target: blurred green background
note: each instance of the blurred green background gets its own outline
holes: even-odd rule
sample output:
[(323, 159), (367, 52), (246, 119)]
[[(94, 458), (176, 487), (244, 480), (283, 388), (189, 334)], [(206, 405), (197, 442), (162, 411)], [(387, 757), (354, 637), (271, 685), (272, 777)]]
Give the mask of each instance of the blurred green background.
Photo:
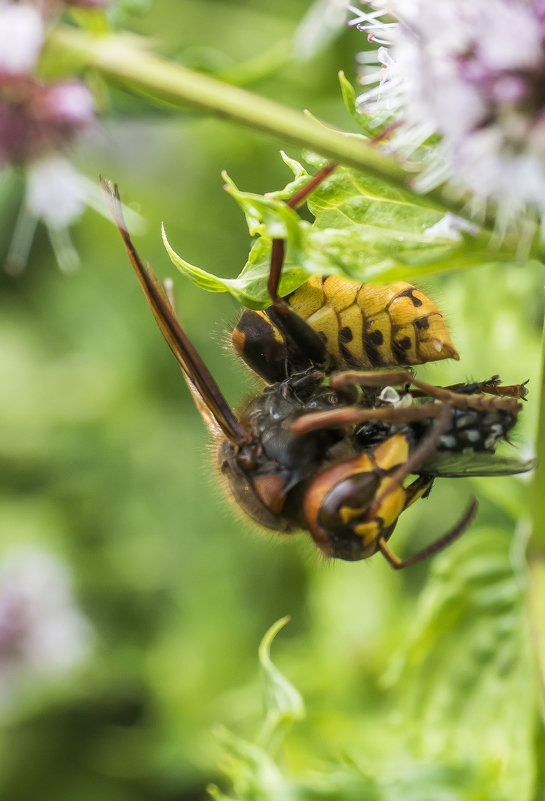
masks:
[[(274, 646), (273, 658), (304, 695), (309, 716), (290, 733), (284, 765), (287, 773), (330, 772), (329, 763), (360, 764), (381, 780), (398, 773), (407, 783), (397, 796), (387, 783), (382, 795), (354, 794), (351, 798), (424, 798), (421, 787), (435, 787), (434, 766), (448, 766), (447, 787), (472, 788), (486, 775), (498, 794), (430, 794), (430, 798), (523, 798), (504, 775), (505, 768), (532, 781), (533, 701), (521, 710), (520, 698), (532, 683), (515, 536), (524, 526), (528, 484), (517, 478), (445, 481), (403, 517), (395, 536), (398, 553), (412, 553), (456, 521), (472, 492), (481, 500), (478, 518), (461, 542), (440, 559), (397, 574), (378, 557), (365, 564), (325, 563), (304, 535), (282, 540), (255, 531), (227, 502), (220, 488), (207, 437), (179, 371), (152, 318), (112, 225), (90, 210), (73, 233), (82, 267), (69, 276), (58, 271), (45, 232), (39, 228), (26, 272), (16, 279), (1, 274), (0, 321), (0, 527), (3, 552), (15, 543), (39, 544), (69, 562), (79, 605), (94, 627), (90, 658), (67, 678), (30, 683), (0, 714), (0, 797), (14, 801), (200, 801), (210, 780), (223, 784), (221, 750), (211, 729), (217, 721), (251, 740), (262, 718), (256, 646), (271, 623), (287, 613), (293, 618)], [(221, 170), (226, 169), (241, 189), (259, 192), (280, 188), (289, 177), (277, 150), (301, 157), (284, 143), (192, 112), (169, 114), (115, 89), (100, 125), (74, 155), (76, 164), (93, 180), (101, 173), (118, 182), (125, 201), (144, 215), (148, 229), (134, 240), (160, 276), (174, 275), (179, 313), (190, 336), (230, 401), (236, 406), (255, 391), (251, 378), (224, 345), (239, 310), (230, 297), (203, 293), (175, 274), (160, 241), (159, 223), (164, 219), (171, 244), (191, 262), (221, 275), (236, 276), (245, 260), (250, 243), (241, 213), (222, 189)], [(340, 97), (336, 73), (341, 68), (351, 77), (362, 34), (347, 30), (304, 61), (289, 47), (309, 0), (156, 0), (126, 13), (122, 20), (137, 32), (154, 37), (162, 52), (193, 66), (240, 79), (248, 88), (353, 131)], [(527, 453), (536, 423), (538, 354), (543, 305), (544, 271), (495, 267), (425, 281), (423, 285), (444, 311), (462, 361), (432, 365), (418, 372), (436, 383), (483, 379), (499, 372), (507, 384), (531, 378), (529, 399), (515, 437), (517, 447)], [(498, 703), (510, 693), (515, 721), (498, 721)], [(3, 219), (14, 220), (17, 197), (3, 199)], [(460, 681), (447, 704), (442, 688), (452, 674)], [(446, 590), (449, 580), (458, 575), (467, 593)], [(4, 225), (2, 248), (7, 249), (10, 225)], [(467, 556), (473, 572), (459, 566)]]

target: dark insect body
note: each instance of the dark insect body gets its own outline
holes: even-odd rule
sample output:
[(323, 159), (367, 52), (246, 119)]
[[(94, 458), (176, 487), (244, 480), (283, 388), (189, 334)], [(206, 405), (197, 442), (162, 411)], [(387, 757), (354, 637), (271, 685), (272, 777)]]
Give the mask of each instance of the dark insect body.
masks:
[[(325, 467), (305, 489), (304, 508), (307, 526), (318, 546), (328, 555), (349, 560), (365, 558), (380, 550), (394, 567), (400, 568), (414, 563), (444, 547), (463, 531), (476, 510), (476, 502), (472, 502), (459, 524), (427, 548), (404, 561), (398, 559), (386, 545), (400, 514), (417, 500), (429, 495), (435, 477), (483, 475), (506, 475), (527, 470), (530, 466), (516, 460), (497, 457), (493, 451), (498, 440), (506, 438), (517, 419), (520, 403), (510, 394), (501, 398), (487, 396), (482, 389), (486, 384), (456, 386), (457, 391), (425, 384), (404, 371), (370, 374), (359, 372), (333, 374), (330, 378), (331, 386), (339, 392), (358, 385), (367, 399), (378, 386), (384, 388), (372, 404), (359, 402), (345, 404), (335, 410), (308, 412), (291, 423), (291, 431), (302, 436), (329, 428), (348, 430), (344, 445), (349, 439), (355, 455)], [(406, 389), (412, 383), (420, 394), (415, 402)], [(406, 487), (403, 482), (412, 473), (418, 477)], [(519, 385), (507, 391), (518, 397)], [(392, 385), (404, 386), (401, 396)]]
[[(517, 414), (510, 409), (492, 408), (485, 412), (474, 408), (459, 408), (452, 406), (450, 426), (437, 440), (436, 451), (463, 454), (487, 453), (494, 454), (497, 443), (503, 440), (508, 441), (508, 437), (517, 420)], [(355, 436), (361, 448), (365, 449), (375, 446), (395, 433), (403, 433), (415, 444), (429, 434), (431, 419), (425, 420), (417, 420), (407, 423), (401, 421), (397, 423), (376, 421), (364, 423), (356, 427)], [(386, 387), (380, 394), (375, 395), (374, 402), (367, 404), (375, 408), (408, 408), (415, 402), (429, 402), (429, 398), (414, 398), (411, 392), (400, 394), (392, 387)], [(489, 385), (488, 381), (477, 384), (458, 385), (447, 389), (463, 394), (483, 392), (482, 387)]]
[[(379, 365), (389, 368), (458, 356), (438, 309), (419, 289), (399, 282), (387, 287), (371, 287), (340, 278), (312, 278), (285, 300), (277, 295), (285, 243), (274, 239), (268, 288), (273, 304), (263, 312), (244, 311), (232, 337), (237, 353), (270, 384), (237, 415), (233, 413), (184, 331), (163, 288), (149, 267), (143, 265), (125, 228), (117, 189), (103, 181), (112, 213), (156, 321), (182, 369), (192, 395), (216, 443), (219, 468), (232, 497), (248, 516), (265, 528), (285, 533), (305, 528), (325, 555), (355, 562), (380, 551), (395, 569), (413, 564), (443, 548), (467, 527), (477, 508), (474, 500), (456, 525), (433, 544), (403, 561), (389, 549), (388, 541), (402, 512), (430, 492), (435, 476), (502, 475), (526, 471), (532, 465), (494, 456), (496, 441), (506, 439), (517, 418), (525, 386), (499, 387), (499, 379), (442, 389), (419, 381), (405, 370), (364, 372)], [(288, 203), (294, 206), (332, 170), (330, 164)], [(417, 477), (406, 486), (405, 481), (411, 473)]]

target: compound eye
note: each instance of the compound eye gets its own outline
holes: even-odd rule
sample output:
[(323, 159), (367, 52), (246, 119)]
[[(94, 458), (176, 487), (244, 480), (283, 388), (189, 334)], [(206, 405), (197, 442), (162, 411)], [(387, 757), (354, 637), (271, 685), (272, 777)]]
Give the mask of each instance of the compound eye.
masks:
[(364, 472), (351, 475), (337, 483), (329, 492), (324, 499), (319, 512), (318, 519), (320, 526), (332, 531), (362, 516), (375, 496), (380, 481), (374, 472)]
[(304, 512), (308, 528), (316, 544), (326, 555), (352, 561), (365, 558), (375, 552), (377, 535), (381, 525), (378, 520), (367, 520), (367, 515), (371, 504), (376, 496), (381, 480), (370, 459), (365, 453), (353, 459), (333, 466), (318, 476), (306, 491), (304, 502)]

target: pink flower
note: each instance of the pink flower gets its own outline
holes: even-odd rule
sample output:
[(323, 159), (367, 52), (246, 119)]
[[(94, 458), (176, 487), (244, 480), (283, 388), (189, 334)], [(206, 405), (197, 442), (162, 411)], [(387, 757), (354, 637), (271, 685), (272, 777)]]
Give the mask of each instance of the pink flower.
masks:
[(111, 0), (66, 0), (66, 5), (73, 5), (83, 7), (94, 7), (99, 8), (108, 5)]
[[(65, 155), (66, 150), (75, 140), (78, 134), (94, 123), (94, 98), (85, 84), (76, 79), (46, 83), (38, 77), (37, 66), (44, 40), (44, 21), (60, 13), (67, 4), (65, 0), (25, 0), (20, 1), (0, 0), (0, 168), (13, 167), (24, 170), (26, 181), (25, 198), (19, 212), (5, 264), (6, 271), (14, 275), (24, 268), (37, 224), (41, 220), (47, 228), (59, 265), (66, 270), (72, 269), (80, 262), (69, 237), (69, 226), (78, 219), (87, 203), (98, 205), (95, 195), (87, 180), (72, 167)], [(87, 6), (106, 6), (105, 0), (73, 0), (72, 5)]]
[[(398, 123), (389, 143), (402, 157), (420, 160), (424, 168), (418, 185), (424, 191), (448, 179), (454, 185), (471, 193), (478, 201), (495, 203), (505, 219), (531, 208), (543, 217), (545, 209), (545, 4), (543, 0), (392, 0), (385, 3), (372, 3), (370, 11), (351, 6), (353, 17), (350, 23), (367, 33), (369, 41), (381, 44), (375, 51), (362, 53), (362, 82), (370, 87), (358, 98), (362, 107), (376, 118), (380, 125)], [(432, 134), (440, 137), (438, 146), (429, 140)], [(381, 67), (372, 68), (373, 61)]]
[(82, 84), (76, 81), (61, 82), (54, 84), (44, 85), (28, 77), (10, 78), (0, 81), (0, 167), (4, 163), (23, 163), (60, 148), (73, 141), (76, 134), (91, 123), (94, 118), (94, 100), (88, 89)]
[(78, 665), (87, 656), (90, 646), (90, 626), (75, 604), (66, 567), (58, 558), (37, 547), (21, 547), (10, 550), (0, 563), (0, 702), (4, 701), (25, 680), (62, 674)]

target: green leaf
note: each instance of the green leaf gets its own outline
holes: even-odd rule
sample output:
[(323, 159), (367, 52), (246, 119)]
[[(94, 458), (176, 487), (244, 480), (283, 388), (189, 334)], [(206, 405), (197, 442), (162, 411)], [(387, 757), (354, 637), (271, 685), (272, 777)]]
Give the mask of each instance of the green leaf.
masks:
[[(273, 195), (259, 195), (240, 191), (225, 172), (221, 175), (226, 182), (225, 189), (236, 201), (245, 215), (249, 231), (252, 236), (257, 234), (271, 238), (279, 238), (288, 239), (294, 247), (301, 247), (302, 230), (309, 225), (301, 220), (297, 212)], [(293, 183), (289, 187), (293, 187)]]
[(469, 764), (456, 766), (427, 764), (405, 755), (368, 766), (344, 762), (326, 765), (324, 772), (310, 772), (294, 777), (286, 769), (281, 769), (263, 748), (240, 738), (222, 727), (217, 727), (215, 732), (224, 750), (223, 768), (232, 786), (234, 794), (226, 796), (213, 785), (207, 789), (216, 801), (485, 801), (496, 801), (496, 796), (482, 794), (482, 777), (475, 773)]
[(377, 135), (378, 131), (376, 124), (373, 124), (373, 117), (359, 110), (356, 101), (357, 97), (355, 89), (346, 77), (342, 70), (338, 74), (342, 95), (345, 105), (351, 117), (366, 135), (371, 138)]
[[(214, 790), (216, 801), (498, 801), (529, 801), (535, 772), (533, 742), (535, 706), (532, 690), (532, 660), (524, 634), (524, 604), (521, 568), (512, 563), (510, 537), (495, 529), (480, 529), (439, 557), (422, 599), (411, 637), (398, 653), (396, 676), (398, 702), (393, 720), (387, 709), (381, 724), (372, 715), (360, 721), (362, 728), (380, 725), (376, 738), (386, 737), (384, 758), (369, 758), (365, 750), (335, 764), (324, 764), (322, 769), (293, 774), (271, 757), (270, 742), (250, 743), (223, 729), (217, 731), (227, 757), (223, 766), (233, 787), (233, 796), (225, 796)], [(268, 688), (267, 713), (292, 715), (299, 707), (299, 695), (270, 662), (270, 641), (285, 623), (285, 618), (270, 628), (259, 650)]]
[(67, 16), (77, 25), (83, 29), (95, 35), (102, 35), (111, 32), (111, 26), (104, 9), (99, 8), (85, 7), (80, 8), (76, 7), (67, 9)]
[(221, 792), (217, 785), (209, 784), (206, 789), (209, 795), (216, 801), (238, 801), (232, 796), (228, 796)]
[[(214, 733), (219, 740), (228, 758), (225, 769), (233, 785), (235, 795), (233, 799), (227, 796), (227, 801), (234, 801), (240, 799), (246, 799), (254, 801), (281, 801), (289, 798), (284, 777), (272, 759), (262, 747), (253, 744), (241, 738), (224, 728), (217, 726)], [(226, 797), (218, 793), (215, 788), (211, 786), (212, 796), (220, 801), (226, 801)]]
[(301, 720), (305, 717), (305, 709), (302, 697), (298, 691), (273, 664), (270, 657), (270, 649), (272, 642), (278, 633), (289, 621), (289, 617), (284, 617), (272, 625), (264, 636), (259, 648), (259, 657), (263, 673), (263, 693), (265, 713), (265, 719), (258, 740), (260, 744), (270, 746), (284, 736), (286, 730), (292, 723)]
[[(309, 177), (309, 173), (302, 164), (298, 161), (289, 157), (284, 151), (280, 151), (281, 158), (284, 162), (292, 171), (294, 175), (294, 180), (290, 182), (282, 189), (272, 192), (267, 193), (267, 197), (271, 197), (288, 200), (307, 184)], [(326, 162), (320, 157), (317, 157), (324, 163)]]
[(282, 201), (307, 183), (309, 175), (302, 164), (282, 155), (295, 177), (283, 190), (265, 195), (243, 192), (225, 174), (226, 188), (245, 214), (250, 234), (255, 237), (247, 262), (239, 276), (232, 279), (219, 278), (189, 264), (176, 254), (165, 239), (165, 245), (172, 260), (185, 275), (207, 291), (228, 291), (245, 306), (256, 309), (265, 307), (270, 301), (266, 288), (269, 271), (272, 238), (284, 238), (287, 244), (280, 294), (288, 294), (312, 275), (340, 274), (364, 282), (378, 281), (386, 283), (396, 280), (418, 281), (423, 276), (485, 263), (517, 260), (513, 253), (491, 248), (484, 234), (463, 230), (463, 222), (451, 216), (445, 217), (423, 199), (420, 203), (409, 193), (391, 187), (377, 178), (340, 166), (314, 191), (308, 202), (309, 209), (316, 218), (312, 226)]
[(486, 801), (496, 801), (497, 795), (483, 793), (483, 777), (475, 772), (470, 764), (456, 766), (428, 764), (405, 755), (364, 766), (344, 762), (326, 765), (324, 772), (310, 772), (294, 777), (286, 769), (280, 769), (263, 748), (240, 738), (225, 729), (216, 730), (226, 755), (223, 767), (233, 787), (234, 795), (225, 796), (214, 786), (208, 788), (215, 801)]
[[(535, 762), (533, 739), (535, 709), (533, 664), (526, 631), (523, 566), (514, 563), (512, 536), (494, 527), (471, 531), (434, 561), (430, 580), (421, 598), (412, 636), (394, 671), (400, 698), (400, 725), (412, 755), (454, 765), (472, 765), (483, 778), (483, 798), (505, 801), (515, 798), (519, 801), (528, 801), (532, 796)], [(468, 797), (461, 791), (460, 798)]]
[[(181, 273), (196, 285), (210, 292), (228, 292), (244, 306), (256, 309), (262, 308), (267, 305), (267, 291), (266, 287), (268, 275), (268, 265), (262, 269), (244, 270), (238, 278), (228, 279), (219, 277), (189, 263), (173, 250), (167, 238), (165, 229), (162, 224), (162, 236), (164, 245), (171, 260)], [(256, 243), (256, 248), (264, 242), (260, 238)], [(299, 283), (306, 279), (304, 275)]]
[(259, 658), (262, 669), (265, 718), (255, 744), (243, 739), (221, 726), (216, 727), (215, 734), (220, 741), (227, 759), (224, 769), (232, 783), (235, 796), (225, 796), (213, 785), (207, 789), (216, 801), (291, 801), (296, 799), (291, 790), (290, 781), (277, 766), (270, 754), (283, 740), (291, 724), (305, 717), (304, 703), (299, 692), (283, 675), (272, 662), (270, 656), (271, 645), (278, 632), (290, 621), (288, 616), (273, 623), (264, 636), (259, 647)]

